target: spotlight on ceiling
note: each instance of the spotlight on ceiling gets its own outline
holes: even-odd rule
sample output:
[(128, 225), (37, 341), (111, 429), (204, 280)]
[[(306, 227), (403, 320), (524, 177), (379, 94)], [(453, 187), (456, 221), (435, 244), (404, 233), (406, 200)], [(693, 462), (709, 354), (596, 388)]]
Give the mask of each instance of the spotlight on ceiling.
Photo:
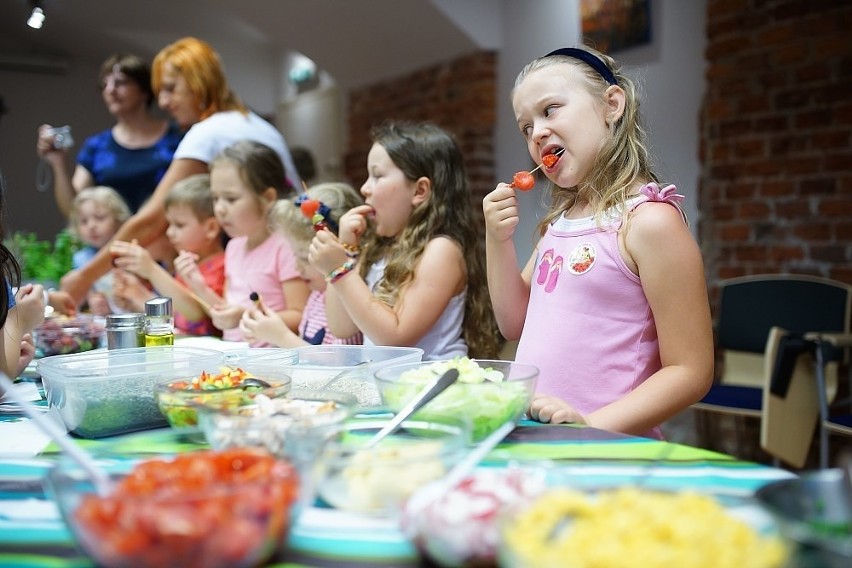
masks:
[(28, 26), (34, 29), (41, 29), (45, 19), (45, 14), (41, 7), (40, 8), (37, 4), (33, 9), (27, 21)]

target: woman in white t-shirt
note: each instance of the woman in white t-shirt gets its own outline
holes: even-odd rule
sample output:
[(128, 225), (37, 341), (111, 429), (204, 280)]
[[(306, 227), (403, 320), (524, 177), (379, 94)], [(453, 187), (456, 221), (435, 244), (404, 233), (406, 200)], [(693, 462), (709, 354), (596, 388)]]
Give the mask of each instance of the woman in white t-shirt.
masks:
[[(174, 183), (191, 175), (209, 172), (209, 165), (213, 158), (225, 148), (240, 140), (250, 140), (262, 143), (274, 149), (280, 156), (285, 168), (288, 184), (296, 189), (301, 183), (284, 138), (275, 127), (248, 109), (229, 88), (219, 56), (210, 45), (196, 38), (186, 37), (165, 47), (155, 57), (152, 67), (152, 85), (160, 107), (170, 113), (177, 123), (187, 131), (176, 151), (173, 160), (150, 200), (122, 226), (114, 238), (125, 241), (135, 240), (141, 245), (146, 246), (164, 233), (167, 225), (164, 212), (164, 199)], [(105, 247), (84, 267), (69, 273), (61, 280), (61, 288), (79, 302), (85, 298), (86, 292), (98, 278), (111, 269), (110, 247)]]

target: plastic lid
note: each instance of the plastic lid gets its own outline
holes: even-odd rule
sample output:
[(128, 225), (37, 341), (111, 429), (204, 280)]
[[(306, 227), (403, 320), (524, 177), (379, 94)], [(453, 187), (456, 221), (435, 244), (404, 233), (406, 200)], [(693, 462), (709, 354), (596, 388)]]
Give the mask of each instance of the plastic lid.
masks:
[(172, 299), (168, 297), (159, 297), (146, 301), (145, 306), (145, 312), (147, 316), (171, 316), (172, 312)]

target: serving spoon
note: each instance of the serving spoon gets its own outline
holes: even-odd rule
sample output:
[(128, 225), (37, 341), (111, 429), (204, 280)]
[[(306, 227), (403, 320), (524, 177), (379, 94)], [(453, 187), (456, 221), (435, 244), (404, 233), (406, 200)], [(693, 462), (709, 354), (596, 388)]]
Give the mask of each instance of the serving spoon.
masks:
[(394, 417), (389, 423), (378, 432), (363, 446), (359, 449), (370, 449), (383, 439), (397, 430), (406, 419), (434, 398), (457, 380), (459, 376), (459, 372), (456, 368), (451, 368), (437, 378), (407, 403)]
[(416, 516), (431, 503), (438, 501), (441, 497), (453, 489), (472, 472), (482, 459), (492, 450), (510, 433), (515, 429), (515, 423), (512, 419), (503, 424), (484, 439), (464, 458), (451, 468), (445, 476), (431, 483), (414, 493), (405, 506), (407, 516), (412, 518)]
[(5, 373), (0, 372), (0, 386), (5, 392), (7, 397), (18, 403), (23, 412), (46, 434), (55, 442), (75, 461), (80, 465), (86, 474), (91, 480), (98, 495), (103, 496), (109, 494), (112, 487), (112, 482), (106, 472), (97, 465), (93, 457), (70, 439), (70, 437), (53, 422), (45, 417), (31, 402), (19, 396), (15, 389), (14, 384)]

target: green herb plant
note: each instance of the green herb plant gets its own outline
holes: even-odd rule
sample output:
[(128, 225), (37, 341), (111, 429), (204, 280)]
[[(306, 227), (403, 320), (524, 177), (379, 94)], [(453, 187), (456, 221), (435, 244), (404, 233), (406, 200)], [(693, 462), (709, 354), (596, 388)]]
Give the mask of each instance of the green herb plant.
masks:
[(58, 283), (61, 278), (72, 269), (72, 257), (75, 251), (79, 249), (79, 241), (69, 230), (63, 229), (56, 236), (53, 242), (39, 239), (34, 233), (18, 231), (12, 234), (11, 238), (7, 240), (6, 245), (15, 256), (21, 266), (23, 281), (33, 281)]

